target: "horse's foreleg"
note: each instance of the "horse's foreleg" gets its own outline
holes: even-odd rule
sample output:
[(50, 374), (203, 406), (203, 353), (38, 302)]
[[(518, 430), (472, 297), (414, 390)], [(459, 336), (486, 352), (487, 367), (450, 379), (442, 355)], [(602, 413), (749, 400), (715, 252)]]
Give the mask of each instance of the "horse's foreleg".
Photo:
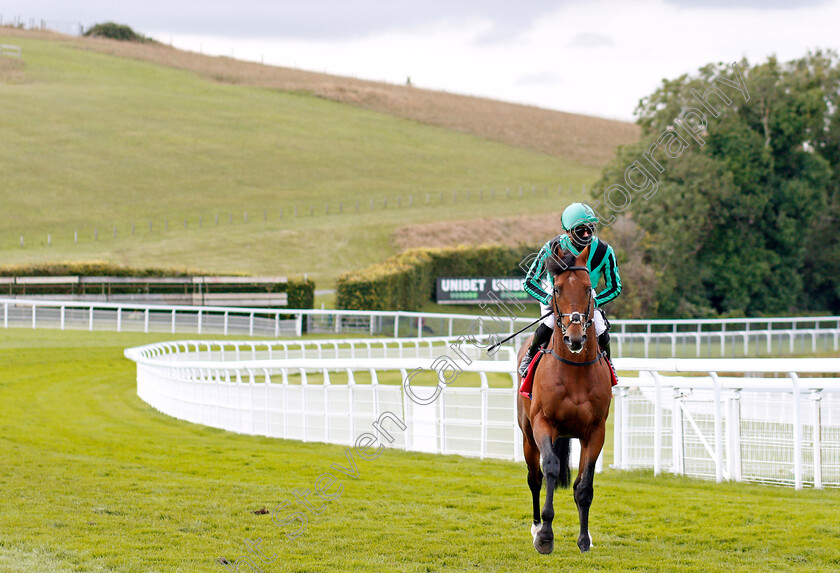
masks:
[(533, 524), (531, 528), (531, 533), (535, 537), (541, 522), (540, 513), (540, 492), (543, 476), (540, 467), (540, 455), (539, 450), (531, 435), (525, 435), (524, 448), (524, 452), (528, 470), (527, 482), (532, 495), (533, 509)]
[(602, 424), (593, 434), (586, 443), (581, 442), (581, 454), (579, 468), (579, 474), (574, 485), (574, 498), (579, 512), (580, 532), (578, 540), (578, 546), (581, 552), (589, 551), (592, 545), (592, 541), (588, 526), (590, 505), (593, 501), (595, 465), (604, 443), (605, 435), (605, 428)]
[(552, 429), (544, 417), (538, 416), (533, 422), (533, 428), (534, 440), (538, 446), (546, 485), (546, 499), (540, 516), (542, 524), (534, 539), (534, 545), (537, 551), (544, 555), (552, 552), (554, 535), (553, 536), (552, 524), (554, 516), (553, 499), (554, 491), (560, 477), (560, 461), (552, 446), (553, 442)]

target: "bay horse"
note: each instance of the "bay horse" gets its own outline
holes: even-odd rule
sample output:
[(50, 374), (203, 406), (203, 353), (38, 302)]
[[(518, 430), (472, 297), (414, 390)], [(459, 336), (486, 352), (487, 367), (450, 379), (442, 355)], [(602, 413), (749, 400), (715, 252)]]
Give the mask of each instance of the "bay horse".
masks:
[[(589, 245), (577, 257), (565, 250), (549, 257), (547, 267), (554, 279), (551, 307), (554, 312), (555, 326), (546, 354), (537, 365), (530, 399), (520, 394), (517, 402), (518, 420), (524, 439), (524, 455), (528, 470), (527, 481), (533, 498), (533, 525), (531, 529), (536, 550), (543, 554), (551, 554), (553, 547), (554, 491), (558, 488), (568, 488), (571, 480), (569, 461), (571, 437), (579, 439), (581, 447), (578, 475), (574, 483), (574, 499), (579, 512), (580, 532), (577, 543), (581, 552), (587, 552), (593, 546), (588, 525), (596, 460), (600, 454), (605, 440), (605, 427), (612, 395), (610, 367), (599, 349), (592, 317), (595, 309), (591, 283), (586, 263), (589, 252)], [(540, 513), (539, 505), (543, 477), (546, 484), (546, 503)], [(530, 338), (518, 352), (517, 365), (530, 344)]]

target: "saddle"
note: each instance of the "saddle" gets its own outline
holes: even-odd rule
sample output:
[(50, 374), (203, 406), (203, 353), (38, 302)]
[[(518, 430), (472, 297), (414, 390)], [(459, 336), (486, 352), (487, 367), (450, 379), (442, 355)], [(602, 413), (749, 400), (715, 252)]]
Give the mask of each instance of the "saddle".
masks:
[(519, 393), (526, 398), (531, 399), (532, 395), (531, 391), (537, 365), (541, 359), (545, 352), (546, 345), (543, 345), (538, 349), (529, 366), (526, 375), (523, 379), (519, 391)]
[[(539, 349), (529, 365), (526, 375), (522, 380), (519, 392), (522, 396), (531, 399), (532, 397), (532, 386), (537, 366), (543, 355), (547, 353), (546, 349), (547, 345), (543, 345)], [(607, 360), (608, 365), (610, 366), (611, 380), (611, 386), (615, 386), (618, 384), (616, 371), (611, 361)]]

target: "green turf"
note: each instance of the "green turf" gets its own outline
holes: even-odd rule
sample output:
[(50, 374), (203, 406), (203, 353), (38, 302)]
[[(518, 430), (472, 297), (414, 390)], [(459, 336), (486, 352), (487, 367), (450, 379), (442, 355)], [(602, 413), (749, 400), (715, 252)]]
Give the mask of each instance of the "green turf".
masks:
[(151, 409), (135, 396), (134, 364), (122, 358), (123, 347), (169, 337), (158, 335), (12, 330), (0, 330), (0, 488), (0, 571), (225, 571), (216, 558), (234, 559), (246, 553), (242, 540), (261, 538), (264, 554), (277, 558), (262, 571), (727, 571), (836, 571), (840, 566), (840, 491), (805, 491), (738, 484), (717, 484), (667, 476), (654, 479), (649, 472), (608, 472), (597, 477), (592, 517), (595, 551), (581, 556), (574, 545), (576, 515), (569, 491), (558, 494), (555, 554), (540, 557), (531, 546), (529, 497), (522, 464), (386, 450), (377, 460), (358, 462), (359, 478), (341, 477), (342, 495), (310, 520), (307, 532), (291, 542), (269, 516), (251, 513), (265, 506), (271, 510), (295, 489), (313, 488), (317, 477), (345, 459), (343, 447), (243, 436), (177, 421)]
[[(305, 95), (216, 83), (183, 71), (77, 49), (52, 41), (0, 36), (0, 42), (22, 46), (23, 78), (0, 75), (0, 97), (3, 103), (2, 188), (0, 192), (0, 264), (73, 259), (104, 259), (124, 264), (187, 267), (215, 271), (247, 271), (265, 274), (309, 274), (322, 286), (329, 286), (340, 272), (365, 266), (395, 253), (389, 238), (394, 228), (411, 223), (560, 210), (570, 197), (580, 195), (581, 184), (596, 180), (597, 170), (545, 155)], [(478, 199), (478, 191), (496, 188), (496, 199)], [(513, 189), (512, 199), (502, 197), (507, 186)], [(525, 186), (524, 197), (519, 199), (518, 186)], [(457, 202), (452, 203), (451, 192), (459, 191)], [(531, 200), (532, 185), (541, 191)], [(370, 199), (378, 201), (371, 214)]]

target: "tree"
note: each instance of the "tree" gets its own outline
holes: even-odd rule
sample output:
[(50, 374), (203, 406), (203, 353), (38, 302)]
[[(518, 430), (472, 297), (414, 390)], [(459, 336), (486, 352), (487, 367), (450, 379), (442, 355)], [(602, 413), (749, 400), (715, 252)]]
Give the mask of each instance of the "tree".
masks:
[(105, 22), (93, 26), (84, 32), (84, 36), (93, 37), (100, 37), (123, 41), (144, 42), (154, 41), (140, 34), (136, 33), (132, 28), (127, 25), (110, 22)]
[[(774, 57), (752, 67), (745, 61), (732, 65), (709, 64), (694, 75), (665, 81), (657, 91), (640, 101), (636, 114), (643, 133), (639, 143), (621, 148), (594, 188), (594, 205), (605, 223), (627, 214), (650, 236), (638, 256), (655, 270), (656, 314), (662, 316), (758, 315), (812, 311), (840, 313), (840, 194), (840, 68), (836, 52), (817, 52), (781, 65)], [(625, 288), (634, 289), (632, 278)]]

